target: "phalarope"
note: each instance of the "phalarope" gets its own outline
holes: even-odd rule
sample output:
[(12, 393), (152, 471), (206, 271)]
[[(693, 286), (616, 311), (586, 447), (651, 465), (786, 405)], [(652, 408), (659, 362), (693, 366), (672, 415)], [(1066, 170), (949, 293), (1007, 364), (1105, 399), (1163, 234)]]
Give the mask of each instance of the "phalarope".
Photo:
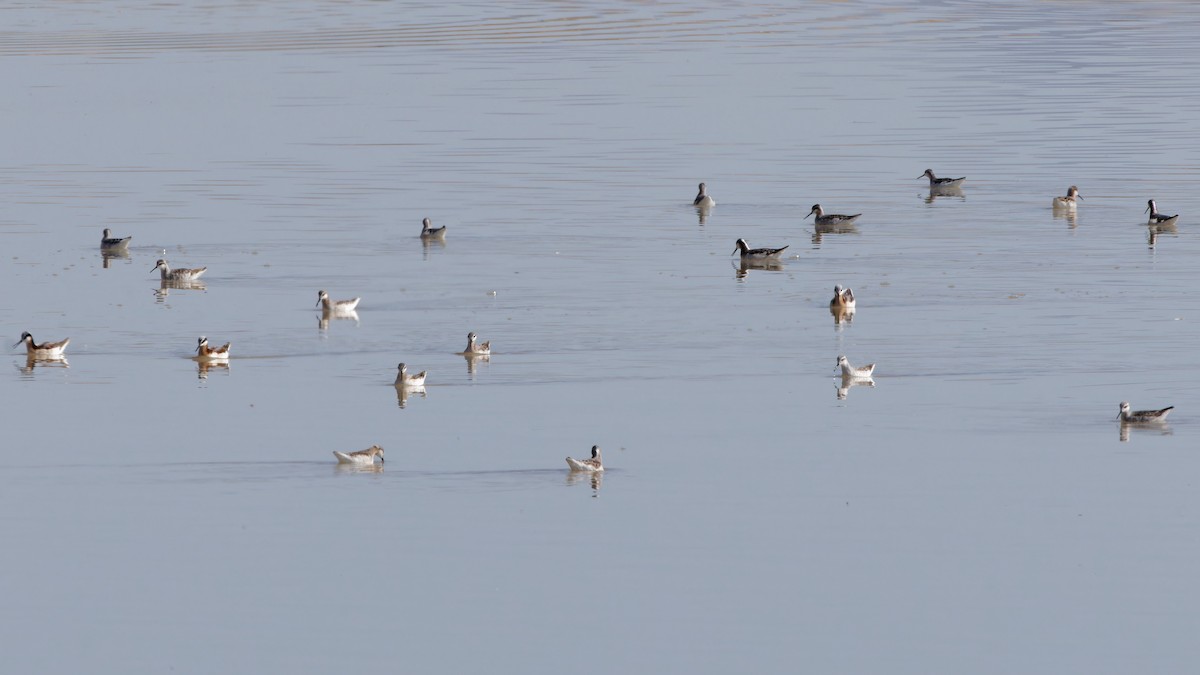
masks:
[(702, 182), (699, 185), (699, 191), (693, 202), (693, 206), (704, 208), (715, 206), (716, 204), (715, 200), (706, 192), (706, 184)]
[(1157, 410), (1153, 410), (1131, 411), (1130, 402), (1121, 402), (1118, 418), (1123, 423), (1135, 424), (1158, 423), (1165, 422), (1167, 416), (1174, 406), (1169, 406), (1165, 408)]
[(740, 238), (737, 240), (734, 253), (740, 252), (741, 259), (746, 260), (764, 260), (772, 258), (778, 258), (782, 252), (788, 248), (788, 245), (781, 248), (764, 248), (750, 249), (746, 241)]
[(23, 332), (19, 341), (13, 345), (13, 348), (23, 343), (25, 344), (28, 356), (32, 358), (49, 359), (55, 359), (60, 358), (64, 355), (64, 351), (70, 341), (70, 337), (57, 342), (45, 342), (41, 344), (35, 343), (32, 335), (28, 332)]
[(351, 299), (332, 301), (325, 290), (319, 290), (317, 305), (321, 305), (324, 312), (329, 313), (349, 313), (355, 310), (360, 301), (359, 296)]
[(572, 471), (597, 472), (604, 472), (599, 445), (594, 445), (591, 450), (591, 458), (587, 459), (577, 460), (568, 456), (566, 461)]
[(930, 189), (939, 189), (959, 187), (966, 177), (954, 178), (937, 178), (934, 174), (931, 169), (926, 169), (924, 173), (917, 178), (928, 177)]
[(104, 228), (100, 245), (101, 249), (112, 251), (122, 250), (127, 248), (131, 242), (132, 236), (121, 238), (112, 237), (110, 228)]
[(846, 356), (838, 355), (837, 364), (841, 369), (843, 377), (870, 378), (875, 367), (874, 363), (859, 367), (855, 367), (851, 365)]
[(339, 463), (345, 464), (368, 465), (374, 465), (374, 457), (378, 456), (381, 463), (384, 463), (384, 449), (376, 444), (367, 449), (348, 453), (337, 451), (332, 451)]
[(1174, 225), (1178, 218), (1178, 214), (1169, 216), (1157, 213), (1155, 200), (1149, 199), (1147, 210), (1149, 214), (1148, 224), (1153, 225)]
[(476, 344), (477, 337), (474, 332), (470, 332), (467, 337), (468, 341), (466, 349), (461, 354), (469, 356), (482, 355), (490, 355), (490, 341)]
[(197, 354), (199, 359), (204, 360), (228, 360), (230, 356), (230, 341), (219, 347), (209, 347), (207, 337), (201, 336), (198, 340)]
[(160, 270), (161, 280), (168, 281), (194, 281), (207, 271), (207, 267), (195, 268), (187, 268), (171, 269), (165, 259), (158, 259), (154, 268), (150, 271)]
[(431, 227), (431, 220), (428, 218), (424, 218), (422, 222), (422, 230), (419, 236), (424, 239), (433, 239), (444, 238), (446, 234), (447, 228), (446, 226), (435, 228)]
[(413, 375), (407, 375), (407, 367), (405, 363), (398, 363), (398, 372), (394, 384), (399, 387), (422, 387), (425, 382), (427, 371), (422, 371)]
[(1077, 200), (1083, 199), (1076, 186), (1072, 185), (1068, 190), (1066, 196), (1057, 196), (1053, 198), (1052, 207), (1059, 210), (1076, 210), (1077, 206)]
[(814, 204), (805, 219), (810, 215), (816, 214), (815, 223), (822, 225), (848, 225), (854, 223), (862, 214), (845, 215), (837, 214), (824, 214), (823, 210), (819, 204)]
[(830, 309), (854, 309), (856, 303), (854, 295), (850, 288), (843, 289), (840, 285), (835, 285), (834, 292), (834, 296), (829, 303)]

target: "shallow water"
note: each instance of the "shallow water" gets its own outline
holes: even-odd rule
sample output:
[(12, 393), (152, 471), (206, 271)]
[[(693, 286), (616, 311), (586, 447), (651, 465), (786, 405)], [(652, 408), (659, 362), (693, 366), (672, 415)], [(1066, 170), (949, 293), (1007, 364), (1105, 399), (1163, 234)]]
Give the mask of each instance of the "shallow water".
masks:
[[(312, 2), (192, 7), (76, 3), (5, 8), (0, 51), (10, 65), (0, 227), (8, 334), (70, 340), (67, 363), (28, 363), (19, 349), (0, 388), (9, 437), (0, 465), (4, 656), (15, 672), (145, 672), (379, 671), (792, 672), (799, 661), (815, 672), (1186, 672), (1192, 663), (1197, 594), (1195, 410), (1200, 409), (1194, 218), (1199, 136), (1193, 38), (1200, 15), (1189, 3), (1061, 3), (893, 5), (489, 4), (458, 6)], [(1114, 421), (1121, 399), (1141, 408), (1177, 405), (1167, 427), (1124, 429)], [(790, 246), (777, 269), (742, 269), (730, 253), (741, 236), (753, 246)], [(209, 268), (199, 288), (163, 288), (152, 268), (163, 252), (173, 266)], [(837, 355), (877, 364), (875, 383), (838, 392)], [(382, 471), (340, 471), (331, 451), (385, 447)], [(320, 320), (316, 292), (362, 297), (357, 320)], [(569, 475), (562, 459), (601, 445), (609, 471), (599, 480)], [(814, 202), (833, 212), (865, 214), (850, 232), (821, 232), (804, 216)], [(200, 367), (191, 358), (198, 335), (233, 344), (229, 367)], [(859, 303), (852, 322), (836, 325), (826, 306), (835, 283), (853, 287)], [(397, 361), (430, 373), (425, 393), (400, 398), (392, 385)], [(103, 259), (96, 243), (103, 227), (134, 238), (128, 258)], [(1149, 197), (1181, 221), (1151, 241), (1142, 211)], [(968, 176), (961, 194), (932, 197), (917, 174)], [(1051, 212), (1050, 200), (1075, 183), (1085, 198), (1073, 219)], [(493, 343), (492, 358), (470, 363), (460, 355), (468, 330)], [(719, 203), (702, 221), (689, 202), (703, 179)], [(449, 227), (445, 245), (421, 243), (421, 218)]]

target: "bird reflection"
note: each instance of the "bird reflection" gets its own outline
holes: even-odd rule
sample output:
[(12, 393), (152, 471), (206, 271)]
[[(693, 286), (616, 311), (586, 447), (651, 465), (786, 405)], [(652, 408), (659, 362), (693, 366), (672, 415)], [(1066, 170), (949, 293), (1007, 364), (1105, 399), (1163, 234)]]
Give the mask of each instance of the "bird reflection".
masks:
[(421, 241), (423, 249), (423, 258), (427, 260), (431, 249), (444, 249), (446, 246), (446, 240), (442, 237), (422, 237)]
[(44, 358), (40, 357), (36, 358), (32, 355), (28, 355), (24, 367), (18, 366), (19, 371), (27, 375), (32, 375), (36, 367), (69, 368), (69, 363), (64, 356), (56, 358)]
[(937, 188), (931, 187), (925, 200), (925, 204), (933, 204), (938, 197), (956, 197), (965, 200), (965, 194), (960, 187), (945, 187)]
[(1175, 223), (1171, 222), (1166, 224), (1157, 224), (1148, 226), (1148, 244), (1151, 249), (1157, 244), (1158, 235), (1163, 233), (1170, 234), (1177, 234), (1178, 230)]
[(356, 327), (360, 325), (358, 312), (354, 310), (344, 311), (323, 310), (318, 321), (319, 330), (324, 331), (328, 329), (331, 320), (352, 320)]
[(698, 217), (698, 224), (702, 226), (706, 224), (708, 218), (712, 210), (711, 206), (697, 205), (694, 207)]
[(834, 324), (836, 328), (840, 328), (845, 324), (852, 323), (856, 309), (853, 308), (830, 306), (829, 311), (833, 318)]
[(742, 259), (734, 264), (735, 277), (740, 280), (746, 278), (750, 270), (782, 271), (785, 265), (780, 261), (776, 259)]
[(839, 224), (816, 224), (814, 231), (811, 237), (811, 241), (814, 247), (819, 246), (822, 242), (822, 236), (827, 235), (854, 234), (860, 233), (857, 226), (852, 223), (843, 223)]
[(566, 479), (566, 485), (571, 486), (587, 481), (593, 490), (593, 497), (597, 497), (603, 481), (604, 472), (586, 471), (588, 472), (576, 471), (568, 471)]
[(228, 361), (216, 361), (204, 359), (197, 359), (197, 371), (198, 379), (203, 380), (207, 379), (210, 370), (215, 369), (219, 371), (223, 371), (228, 375), (230, 366)]
[(402, 409), (406, 407), (410, 395), (418, 395), (422, 398), (426, 398), (426, 390), (424, 386), (411, 386), (397, 385), (395, 387), (398, 405)]
[(333, 465), (335, 473), (340, 474), (354, 474), (371, 473), (378, 474), (384, 472), (385, 464), (381, 463), (364, 464), (354, 463), (342, 463), (340, 462)]
[(857, 377), (842, 375), (840, 385), (836, 387), (837, 394), (836, 397), (839, 400), (844, 400), (848, 397), (849, 391), (852, 387), (858, 386), (875, 387), (875, 383), (873, 379), (869, 377)]
[(1070, 211), (1062, 209), (1052, 209), (1052, 217), (1055, 219), (1061, 219), (1066, 220), (1069, 229), (1075, 229), (1077, 226), (1077, 212), (1073, 210)]
[(203, 281), (190, 281), (161, 279), (159, 288), (155, 290), (156, 302), (161, 303), (168, 297), (171, 290), (188, 290), (205, 291), (206, 287)]
[(473, 377), (476, 372), (477, 362), (490, 363), (490, 354), (474, 354), (466, 352), (459, 353), (463, 356), (467, 363), (467, 371), (468, 375)]
[(1130, 429), (1136, 429), (1138, 434), (1155, 434), (1164, 436), (1173, 434), (1171, 428), (1164, 423), (1152, 424), (1142, 424), (1126, 422), (1119, 423), (1119, 442), (1128, 442), (1130, 437)]
[(123, 259), (127, 261), (131, 261), (131, 256), (128, 249), (122, 248), (117, 249), (101, 249), (102, 263), (102, 267), (106, 269), (110, 268), (111, 264), (114, 259)]

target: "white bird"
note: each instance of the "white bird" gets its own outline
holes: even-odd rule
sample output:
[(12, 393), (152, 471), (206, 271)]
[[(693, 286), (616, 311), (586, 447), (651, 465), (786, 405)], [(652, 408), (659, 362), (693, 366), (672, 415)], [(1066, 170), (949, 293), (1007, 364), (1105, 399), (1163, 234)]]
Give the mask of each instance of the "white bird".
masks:
[(693, 206), (704, 208), (715, 206), (716, 202), (706, 191), (706, 184), (702, 182), (699, 185), (699, 191), (693, 202)]
[(56, 359), (61, 358), (64, 354), (65, 349), (70, 341), (70, 337), (57, 342), (46, 342), (39, 344), (35, 343), (32, 335), (28, 332), (23, 332), (19, 341), (13, 345), (13, 348), (23, 343), (25, 344), (28, 356), (32, 358), (51, 359)]
[(855, 222), (862, 214), (845, 215), (839, 214), (824, 214), (823, 210), (819, 204), (814, 204), (805, 219), (810, 215), (816, 214), (815, 222), (820, 225), (849, 225)]
[(781, 248), (764, 248), (750, 249), (746, 241), (740, 238), (737, 240), (734, 253), (740, 252), (740, 256), (742, 260), (762, 260), (774, 258), (778, 258), (782, 252), (788, 248), (788, 245)]
[(1153, 225), (1174, 225), (1178, 218), (1178, 214), (1169, 216), (1158, 213), (1157, 210), (1155, 200), (1149, 199), (1147, 210), (1149, 214), (1148, 224)]
[(1118, 417), (1122, 423), (1134, 424), (1157, 423), (1165, 422), (1167, 416), (1174, 406), (1169, 406), (1165, 408), (1157, 410), (1151, 410), (1131, 411), (1131, 407), (1129, 402), (1120, 402), (1120, 411)]
[(1077, 200), (1082, 198), (1076, 186), (1072, 185), (1068, 190), (1066, 196), (1057, 196), (1053, 198), (1052, 205), (1053, 209), (1060, 210), (1067, 210), (1074, 211), (1077, 207)]
[(420, 387), (424, 385), (426, 377), (427, 371), (422, 371), (413, 375), (407, 375), (407, 367), (405, 363), (399, 363), (398, 368), (398, 373), (395, 380), (394, 385), (398, 387)]
[(318, 300), (317, 305), (321, 305), (324, 312), (329, 313), (348, 313), (353, 312), (360, 301), (359, 296), (351, 299), (332, 301), (325, 290), (318, 291)]
[(599, 472), (605, 471), (602, 463), (600, 450), (598, 445), (593, 445), (591, 452), (591, 459), (576, 460), (569, 456), (565, 460), (572, 471)]
[(367, 449), (348, 453), (337, 451), (332, 451), (339, 463), (344, 464), (367, 465), (374, 465), (374, 457), (378, 456), (380, 463), (384, 463), (384, 449), (376, 444)]
[(196, 280), (207, 271), (207, 267), (195, 268), (187, 268), (171, 269), (165, 259), (160, 259), (156, 262), (156, 266), (150, 271), (159, 270), (161, 279), (167, 281), (192, 281)]
[(840, 367), (843, 377), (860, 378), (871, 378), (875, 366), (874, 362), (863, 367), (855, 367), (851, 365), (846, 356), (839, 355), (837, 361), (837, 366)]
[(432, 227), (431, 220), (428, 218), (424, 218), (422, 222), (422, 230), (419, 236), (423, 239), (440, 239), (445, 237), (447, 229), (446, 226), (435, 228)]
[(959, 187), (964, 180), (965, 182), (965, 177), (955, 178), (939, 178), (935, 176), (931, 169), (926, 169), (924, 173), (917, 178), (928, 177), (930, 189), (938, 189)]
[(111, 229), (105, 228), (103, 231), (100, 246), (101, 249), (114, 251), (127, 249), (132, 239), (132, 236), (121, 238), (111, 237)]

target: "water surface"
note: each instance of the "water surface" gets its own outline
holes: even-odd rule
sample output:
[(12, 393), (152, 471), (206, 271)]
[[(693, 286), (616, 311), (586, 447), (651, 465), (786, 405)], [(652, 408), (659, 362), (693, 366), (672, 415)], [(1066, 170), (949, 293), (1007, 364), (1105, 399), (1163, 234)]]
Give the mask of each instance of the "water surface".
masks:
[[(28, 363), (17, 349), (0, 387), (9, 432), (0, 470), (4, 655), (16, 672), (328, 672), (480, 672), (793, 672), (799, 662), (816, 672), (1186, 672), (1198, 617), (1194, 411), (1200, 410), (1195, 213), (1200, 99), (1189, 89), (1200, 55), (1192, 45), (1200, 15), (1189, 3), (856, 4), (405, 4), (311, 2), (207, 6), (72, 3), (8, 7), (0, 51), (10, 68), (0, 226), (8, 335), (71, 340), (67, 363)], [(1166, 428), (1121, 430), (1114, 418), (1121, 399), (1140, 407), (1178, 406)], [(729, 253), (740, 236), (755, 246), (790, 246), (778, 269), (742, 269)], [(330, 452), (383, 445), (389, 460), (380, 472), (339, 471)], [(197, 288), (164, 288), (151, 268), (164, 253), (173, 266), (210, 268)], [(582, 456), (599, 443), (610, 471), (597, 481), (568, 476), (563, 456)], [(877, 365), (875, 385), (838, 390), (837, 355)], [(321, 321), (317, 290), (362, 299), (356, 320)], [(852, 231), (828, 232), (801, 218), (817, 202), (829, 212), (865, 213)], [(200, 367), (190, 358), (199, 335), (234, 346), (229, 367)], [(391, 384), (398, 361), (430, 372), (425, 394), (399, 397)], [(836, 283), (859, 296), (853, 321), (836, 325), (826, 306)], [(134, 238), (128, 258), (103, 259), (96, 244), (103, 227)], [(1142, 211), (1151, 197), (1181, 222), (1151, 239)], [(930, 196), (919, 173), (969, 177), (960, 195)], [(1073, 219), (1051, 212), (1050, 199), (1075, 183), (1085, 198)], [(460, 354), (468, 330), (493, 343), (492, 358), (469, 363)], [(702, 180), (719, 203), (702, 220), (689, 203)], [(449, 227), (445, 245), (421, 243), (421, 218)]]

